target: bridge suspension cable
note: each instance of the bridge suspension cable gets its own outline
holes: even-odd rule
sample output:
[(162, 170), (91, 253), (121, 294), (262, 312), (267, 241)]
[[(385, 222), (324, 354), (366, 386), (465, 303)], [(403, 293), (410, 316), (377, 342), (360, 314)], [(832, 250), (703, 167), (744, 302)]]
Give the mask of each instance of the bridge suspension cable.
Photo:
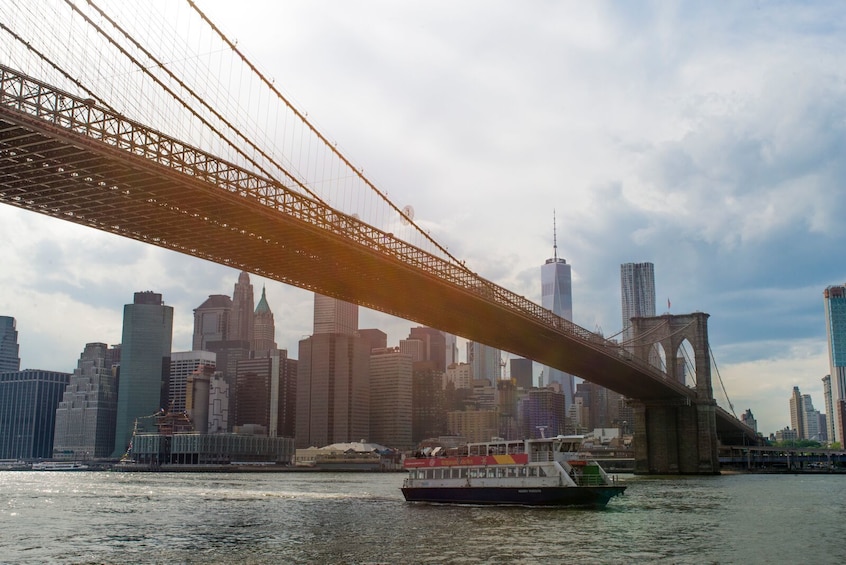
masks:
[(428, 232), (419, 221), (395, 203), (315, 126), (308, 113), (297, 108), (274, 80), (252, 63), (239, 44), (228, 37), (194, 2), (148, 4), (106, 0), (23, 0), (4, 6), (3, 29), (8, 37), (0, 37), (0, 51), (8, 55), (10, 66), (25, 70), (28, 75), (80, 92), (114, 113), (126, 115), (185, 142), (270, 179), (280, 179), (285, 186), (331, 206), (336, 211), (362, 220), (445, 259), (467, 273), (471, 270)]
[(266, 77), (206, 15), (196, 4), (193, 0), (185, 0), (196, 12), (242, 60), (278, 98), (306, 124), (309, 129), (352, 171), (375, 193), (409, 224), (413, 225), (417, 231), (460, 267), (466, 269), (464, 262), (457, 259), (444, 247), (416, 224), (411, 217), (402, 210), (394, 203), (366, 177), (360, 169), (355, 167), (322, 133), (315, 128), (305, 115), (295, 108), (285, 96)]
[(709, 353), (722, 390), (725, 396), (728, 403), (733, 416), (737, 419), (737, 416), (733, 405), (728, 395), (724, 384), (717, 366), (715, 357), (710, 345), (709, 343)]

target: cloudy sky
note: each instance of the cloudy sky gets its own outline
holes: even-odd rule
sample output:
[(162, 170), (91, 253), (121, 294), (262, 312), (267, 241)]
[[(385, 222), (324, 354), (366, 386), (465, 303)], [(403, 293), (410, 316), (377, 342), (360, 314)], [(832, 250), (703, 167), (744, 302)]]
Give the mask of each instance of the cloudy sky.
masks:
[[(822, 293), (826, 285), (846, 283), (846, 158), (846, 5), (839, 2), (723, 2), (719, 3), (430, 1), (426, 2), (240, 2), (199, 0), (198, 4), (278, 86), (399, 206), (413, 205), (416, 219), (479, 275), (540, 302), (540, 265), (553, 254), (553, 209), (557, 215), (558, 253), (572, 265), (574, 322), (612, 336), (621, 328), (619, 265), (626, 261), (654, 262), (659, 313), (708, 312), (713, 357), (737, 414), (750, 407), (765, 434), (790, 425), (788, 401), (793, 385), (812, 395), (815, 406), (824, 411), (821, 378), (828, 373)], [(190, 350), (193, 310), (211, 293), (231, 294), (238, 272), (3, 205), (0, 212), (0, 314), (17, 318), (23, 367), (71, 371), (86, 341), (121, 342), (122, 308), (137, 290), (155, 290), (175, 309), (174, 350)], [(253, 276), (257, 297), (264, 284), (277, 324), (277, 341), (295, 356), (298, 340), (312, 332), (312, 294)], [(360, 326), (383, 328), (394, 346), (414, 324), (365, 311)]]

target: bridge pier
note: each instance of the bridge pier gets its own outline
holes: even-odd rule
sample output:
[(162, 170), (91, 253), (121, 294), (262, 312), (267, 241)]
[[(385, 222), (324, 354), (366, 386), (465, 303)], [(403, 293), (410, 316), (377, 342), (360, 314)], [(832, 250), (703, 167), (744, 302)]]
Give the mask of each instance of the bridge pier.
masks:
[(634, 412), (635, 474), (719, 474), (716, 422), (716, 403), (712, 392), (707, 326), (708, 313), (694, 313), (685, 315), (668, 315), (646, 318), (632, 318), (635, 337), (634, 353), (648, 363), (653, 344), (658, 343), (665, 351), (668, 379), (681, 380), (682, 375), (678, 375), (678, 352), (684, 339), (691, 344), (695, 356), (696, 374), (696, 399), (645, 399), (628, 401)]
[(717, 446), (715, 402), (669, 403), (658, 401), (630, 401), (634, 414), (635, 474), (719, 474), (719, 463)]

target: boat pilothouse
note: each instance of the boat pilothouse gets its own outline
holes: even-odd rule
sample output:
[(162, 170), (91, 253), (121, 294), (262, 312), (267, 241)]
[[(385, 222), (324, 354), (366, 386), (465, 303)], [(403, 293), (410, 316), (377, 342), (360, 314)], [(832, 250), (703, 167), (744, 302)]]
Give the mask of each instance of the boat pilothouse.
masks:
[(410, 472), (403, 485), (402, 491), (407, 501), (461, 504), (487, 504), (604, 506), (612, 497), (623, 493), (625, 486), (619, 485), (587, 454), (581, 451), (584, 436), (559, 436), (551, 438), (530, 439), (515, 441), (496, 439), (489, 442), (471, 443), (459, 449), (457, 454), (444, 454), (433, 452), (405, 459), (404, 467)]

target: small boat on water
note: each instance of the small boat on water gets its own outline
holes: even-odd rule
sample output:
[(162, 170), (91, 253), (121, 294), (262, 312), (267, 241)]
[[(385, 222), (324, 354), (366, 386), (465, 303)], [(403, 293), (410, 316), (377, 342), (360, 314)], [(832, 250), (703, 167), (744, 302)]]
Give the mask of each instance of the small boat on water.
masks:
[(32, 464), (31, 469), (37, 471), (83, 471), (89, 469), (88, 465), (78, 462), (38, 462)]
[(453, 504), (604, 507), (612, 497), (622, 494), (626, 487), (618, 484), (587, 454), (581, 451), (583, 436), (557, 436), (557, 437), (512, 441), (496, 439), (489, 442), (471, 443), (459, 449), (459, 454), (446, 454), (437, 450), (405, 459), (404, 466), (410, 472), (403, 484), (402, 491), (406, 501)]

